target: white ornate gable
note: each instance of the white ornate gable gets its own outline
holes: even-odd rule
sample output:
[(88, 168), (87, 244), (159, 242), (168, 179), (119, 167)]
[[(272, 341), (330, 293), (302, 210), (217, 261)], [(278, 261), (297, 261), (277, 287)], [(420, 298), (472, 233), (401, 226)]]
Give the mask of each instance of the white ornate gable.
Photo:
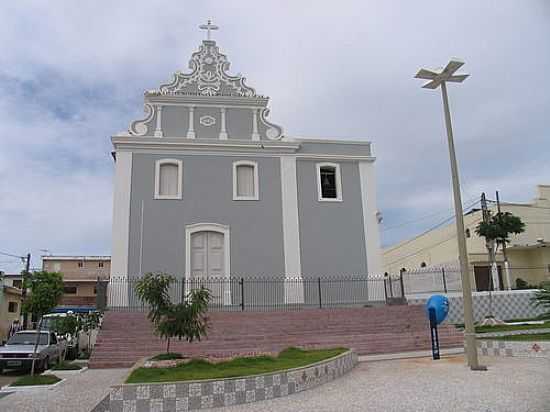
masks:
[(174, 80), (170, 83), (161, 85), (159, 89), (146, 92), (151, 95), (160, 94), (174, 94), (204, 96), (224, 96), (247, 97), (263, 97), (257, 96), (255, 90), (245, 84), (245, 79), (242, 75), (231, 76), (228, 72), (230, 64), (226, 56), (220, 52), (218, 47), (214, 41), (205, 40), (198, 51), (193, 53), (189, 65), (190, 73), (186, 74), (179, 71), (174, 74)]
[(190, 73), (176, 72), (172, 82), (160, 85), (158, 89), (145, 91), (145, 118), (131, 122), (128, 133), (133, 136), (143, 136), (185, 138), (193, 139), (214, 138), (221, 140), (237, 139), (242, 140), (280, 140), (283, 136), (283, 128), (266, 120), (269, 114), (268, 97), (256, 94), (254, 89), (245, 84), (245, 79), (241, 74), (233, 75), (229, 74), (230, 64), (226, 55), (221, 53), (215, 41), (210, 40), (210, 30), (216, 30), (217, 26), (212, 25), (210, 21), (200, 28), (209, 30), (208, 39), (203, 41), (198, 50), (192, 54), (189, 64)]

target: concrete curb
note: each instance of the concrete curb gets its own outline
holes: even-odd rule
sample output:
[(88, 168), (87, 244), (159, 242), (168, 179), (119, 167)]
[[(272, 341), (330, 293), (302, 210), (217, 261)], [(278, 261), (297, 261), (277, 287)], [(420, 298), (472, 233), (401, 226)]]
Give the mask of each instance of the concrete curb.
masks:
[(61, 384), (67, 380), (65, 379), (61, 379), (61, 380), (55, 383), (56, 384), (47, 385), (43, 385), (21, 386), (13, 386), (7, 385), (1, 388), (0, 391), (5, 393), (18, 392), (32, 390), (45, 389), (49, 390)]
[(43, 374), (54, 374), (70, 375), (79, 374), (85, 372), (89, 368), (86, 366), (80, 369), (76, 370), (56, 370), (50, 369), (44, 372)]
[[(370, 362), (390, 360), (405, 359), (416, 358), (429, 357), (433, 356), (431, 350), (424, 350), (420, 351), (404, 352), (396, 353), (373, 355), (367, 355), (359, 356), (358, 361), (361, 362)], [(460, 354), (464, 353), (464, 347), (460, 347), (456, 348), (441, 349), (439, 354), (443, 356), (448, 355), (453, 355)]]

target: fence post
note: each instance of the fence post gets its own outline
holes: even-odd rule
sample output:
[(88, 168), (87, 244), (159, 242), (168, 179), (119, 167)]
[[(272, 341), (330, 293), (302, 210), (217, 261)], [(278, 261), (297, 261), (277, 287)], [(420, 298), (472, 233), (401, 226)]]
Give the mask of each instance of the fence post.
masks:
[(442, 267), (442, 276), (444, 291), (446, 293), (448, 292), (447, 287), (446, 276), (444, 267)]
[(244, 278), (241, 278), (240, 282), (241, 292), (241, 310), (244, 311), (245, 309), (245, 304), (244, 287)]
[(405, 293), (404, 286), (403, 275), (404, 269), (400, 270), (400, 278), (401, 294), (401, 298), (405, 298)]
[(385, 272), (383, 281), (384, 283), (383, 288), (384, 286), (384, 291), (385, 299), (386, 305), (388, 300), (387, 287), (387, 280), (389, 276), (390, 275), (386, 272)]
[(321, 284), (321, 279), (319, 276), (318, 281), (318, 288), (319, 304), (319, 308), (322, 309), (322, 301)]

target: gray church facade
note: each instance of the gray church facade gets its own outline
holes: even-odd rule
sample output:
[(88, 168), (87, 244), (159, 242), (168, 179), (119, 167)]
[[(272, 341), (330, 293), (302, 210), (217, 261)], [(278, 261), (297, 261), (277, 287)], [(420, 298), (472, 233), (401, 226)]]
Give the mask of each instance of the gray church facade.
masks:
[[(173, 81), (144, 93), (145, 117), (132, 123), (128, 131), (112, 136), (115, 162), (113, 229), (111, 276), (138, 276), (148, 272), (167, 272), (179, 278), (282, 277), (295, 279), (323, 276), (380, 274), (382, 268), (376, 200), (375, 160), (369, 141), (354, 141), (293, 138), (284, 134), (283, 128), (268, 121), (268, 97), (262, 96), (246, 84), (243, 77), (228, 74), (229, 62), (213, 40), (205, 40), (189, 62), (190, 73), (175, 72)], [(295, 287), (285, 291), (285, 302), (303, 302), (305, 291)], [(226, 289), (222, 301), (231, 302), (231, 290)]]

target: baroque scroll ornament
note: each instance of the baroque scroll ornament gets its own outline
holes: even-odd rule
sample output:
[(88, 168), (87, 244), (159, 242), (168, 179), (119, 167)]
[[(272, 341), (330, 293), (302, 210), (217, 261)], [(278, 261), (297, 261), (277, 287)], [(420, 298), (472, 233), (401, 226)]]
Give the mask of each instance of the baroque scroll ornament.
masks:
[(175, 73), (174, 79), (171, 83), (161, 85), (159, 89), (148, 92), (150, 94), (162, 95), (171, 94), (181, 94), (210, 96), (261, 97), (256, 95), (255, 90), (245, 84), (245, 78), (240, 75), (232, 76), (227, 73), (229, 69), (230, 64), (225, 55), (220, 52), (214, 41), (206, 41), (202, 43), (198, 52), (194, 52), (188, 65), (192, 72), (189, 74), (185, 74), (179, 71)]

